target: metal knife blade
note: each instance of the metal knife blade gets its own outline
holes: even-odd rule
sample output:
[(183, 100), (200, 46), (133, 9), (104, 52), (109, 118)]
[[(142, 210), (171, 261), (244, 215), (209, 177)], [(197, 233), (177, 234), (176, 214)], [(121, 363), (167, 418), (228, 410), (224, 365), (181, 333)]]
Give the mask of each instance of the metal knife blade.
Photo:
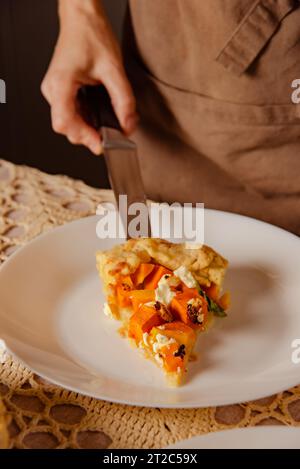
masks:
[[(139, 218), (139, 223), (138, 227), (140, 236), (145, 237), (151, 237), (151, 231), (150, 220), (146, 202), (146, 198), (137, 153), (137, 148), (135, 143), (125, 136), (121, 129), (120, 125), (112, 107), (110, 98), (103, 86), (87, 86), (80, 89), (79, 98), (81, 110), (86, 120), (95, 128), (100, 131), (105, 159), (111, 186), (113, 190), (127, 239), (132, 237), (132, 229), (131, 222), (137, 214)], [(143, 210), (135, 214), (130, 212), (130, 208), (134, 208), (133, 203), (144, 203)], [(127, 206), (119, 204), (121, 196), (127, 196)]]

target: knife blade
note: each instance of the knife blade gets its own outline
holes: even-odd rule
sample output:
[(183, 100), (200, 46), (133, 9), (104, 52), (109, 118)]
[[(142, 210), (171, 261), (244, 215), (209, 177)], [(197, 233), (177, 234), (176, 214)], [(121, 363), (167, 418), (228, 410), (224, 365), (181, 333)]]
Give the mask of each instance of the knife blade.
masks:
[[(146, 201), (146, 197), (137, 154), (137, 147), (135, 143), (125, 136), (113, 109), (110, 98), (104, 86), (100, 85), (98, 86), (85, 86), (80, 89), (78, 95), (81, 113), (87, 122), (100, 132), (105, 160), (111, 186), (113, 190), (115, 198), (127, 239), (134, 237), (133, 232), (133, 226), (132, 222), (138, 213), (138, 227), (139, 235), (143, 237), (151, 237), (151, 232), (150, 219)], [(138, 207), (135, 203), (142, 204), (142, 210), (137, 213), (133, 213)], [(127, 204), (121, 202), (122, 196), (127, 196)]]

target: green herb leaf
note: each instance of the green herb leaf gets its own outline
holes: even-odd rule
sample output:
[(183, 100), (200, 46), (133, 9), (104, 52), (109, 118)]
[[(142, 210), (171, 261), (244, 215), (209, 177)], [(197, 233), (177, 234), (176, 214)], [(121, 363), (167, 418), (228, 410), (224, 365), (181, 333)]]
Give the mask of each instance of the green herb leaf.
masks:
[(226, 317), (227, 317), (227, 314), (224, 309), (217, 304), (217, 303), (210, 299), (210, 309), (213, 313), (216, 316), (221, 318)]
[(224, 318), (222, 317), (227, 317), (225, 310), (212, 299), (203, 291), (198, 282), (197, 283), (197, 289), (200, 295), (204, 297), (207, 302), (209, 312), (211, 312), (217, 317)]

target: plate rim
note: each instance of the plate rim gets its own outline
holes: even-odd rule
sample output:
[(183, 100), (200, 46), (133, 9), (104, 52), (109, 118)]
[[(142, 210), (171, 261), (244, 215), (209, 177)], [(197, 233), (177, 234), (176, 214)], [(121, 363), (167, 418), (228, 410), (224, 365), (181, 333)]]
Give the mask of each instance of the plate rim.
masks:
[[(179, 444), (200, 439), (212, 438), (221, 434), (225, 435), (227, 433), (254, 433), (257, 431), (259, 432), (270, 431), (270, 433), (274, 431), (280, 433), (299, 433), (299, 438), (300, 436), (300, 427), (287, 425), (264, 425), (260, 426), (256, 425), (250, 426), (229, 428), (212, 431), (203, 434), (195, 435), (189, 438), (185, 438), (181, 440), (177, 440), (174, 444), (169, 445), (164, 449), (180, 449)], [(300, 450), (300, 439), (299, 440), (299, 448)], [(194, 448), (188, 448), (191, 449), (196, 449)]]
[[(84, 392), (75, 386), (67, 386), (62, 384), (54, 378), (50, 378), (43, 373), (37, 371), (35, 367), (30, 366), (16, 353), (11, 350), (9, 346), (6, 345), (6, 341), (4, 340), (6, 351), (11, 356), (17, 359), (19, 363), (49, 383), (59, 387), (65, 390), (69, 391), (88, 397), (107, 402), (135, 407), (152, 408), (177, 409), (184, 409), (211, 408), (223, 406), (246, 404), (253, 401), (270, 397), (270, 392), (257, 395), (251, 397), (251, 393), (240, 401), (238, 400), (225, 399), (214, 404), (205, 403), (197, 404), (192, 402), (173, 404), (163, 403), (165, 404), (152, 404), (140, 402), (129, 402), (128, 400), (120, 398), (101, 397), (95, 396), (96, 395), (88, 390)], [(274, 388), (272, 395), (281, 393), (300, 384), (299, 382), (295, 383), (293, 379), (290, 384), (285, 385), (284, 387)]]

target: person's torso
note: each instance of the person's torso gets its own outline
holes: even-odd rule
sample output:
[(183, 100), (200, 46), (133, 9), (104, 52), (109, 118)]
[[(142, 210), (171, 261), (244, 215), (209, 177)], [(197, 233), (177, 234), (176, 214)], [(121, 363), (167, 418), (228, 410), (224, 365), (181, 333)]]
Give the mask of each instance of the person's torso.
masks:
[(295, 0), (130, 0), (131, 16), (137, 47), (144, 64), (153, 76), (174, 87), (217, 99), (239, 103), (263, 104), (270, 103), (282, 104), (290, 102), (291, 84), (294, 79), (300, 55), (300, 2)]

